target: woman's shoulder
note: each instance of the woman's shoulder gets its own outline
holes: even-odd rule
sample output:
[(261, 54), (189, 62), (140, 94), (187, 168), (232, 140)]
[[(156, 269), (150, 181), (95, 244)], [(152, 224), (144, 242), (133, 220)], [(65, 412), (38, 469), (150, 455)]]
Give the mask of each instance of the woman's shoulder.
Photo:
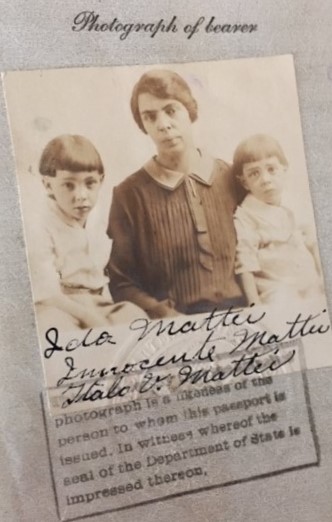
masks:
[(236, 206), (243, 200), (244, 194), (243, 190), (238, 182), (235, 177), (233, 171), (231, 164), (219, 158), (215, 158), (214, 161), (213, 179), (224, 193), (232, 200), (234, 207), (234, 211)]
[(227, 162), (220, 158), (214, 158), (214, 161), (217, 168), (222, 172), (226, 174), (230, 175), (231, 168), (231, 164)]
[(143, 167), (139, 169), (132, 174), (127, 177), (118, 185), (114, 189), (117, 194), (118, 195), (130, 193), (139, 190), (144, 186), (149, 183), (149, 177), (147, 173)]
[(236, 186), (236, 180), (233, 173), (232, 165), (224, 160), (220, 158), (214, 158), (214, 165), (213, 169), (214, 173), (214, 178), (216, 178), (225, 185), (231, 187), (233, 190)]

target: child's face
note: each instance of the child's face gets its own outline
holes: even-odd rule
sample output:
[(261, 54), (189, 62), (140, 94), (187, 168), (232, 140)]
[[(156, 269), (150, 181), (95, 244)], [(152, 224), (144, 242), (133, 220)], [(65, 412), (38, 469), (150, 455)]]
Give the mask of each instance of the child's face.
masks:
[(55, 200), (58, 206), (67, 217), (76, 221), (82, 227), (85, 223), (88, 215), (94, 206), (97, 200), (103, 176), (96, 171), (88, 172), (84, 171), (80, 172), (74, 172), (63, 170), (57, 170), (54, 177), (43, 178), (43, 182), (50, 197)]
[(243, 164), (243, 172), (240, 178), (243, 187), (259, 200), (269, 204), (280, 204), (281, 194), (284, 186), (285, 180), (286, 167), (282, 165), (277, 157), (273, 156), (273, 157), (264, 158), (258, 161), (251, 162)]

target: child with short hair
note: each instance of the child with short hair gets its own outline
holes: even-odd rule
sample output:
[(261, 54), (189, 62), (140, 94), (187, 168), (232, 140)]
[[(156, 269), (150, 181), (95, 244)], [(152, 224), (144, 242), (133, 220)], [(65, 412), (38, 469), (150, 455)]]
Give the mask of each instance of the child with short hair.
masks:
[(137, 307), (129, 303), (114, 304), (108, 290), (109, 279), (105, 272), (105, 268), (109, 260), (111, 243), (104, 230), (96, 230), (89, 226), (88, 218), (98, 199), (104, 176), (104, 167), (98, 151), (87, 138), (77, 135), (63, 135), (55, 138), (46, 145), (41, 156), (39, 169), (48, 198), (47, 212), (34, 230), (34, 243), (29, 257), (38, 324), (40, 328), (59, 327), (66, 329), (101, 327), (134, 319), (146, 315)]
[(319, 260), (317, 246), (313, 235), (306, 234), (297, 226), (292, 210), (282, 205), (282, 195), (288, 167), (288, 162), (280, 145), (274, 138), (266, 135), (255, 135), (240, 143), (234, 154), (233, 172), (246, 194), (242, 203), (238, 206), (234, 215), (234, 220), (237, 236), (237, 247), (235, 272), (240, 275), (244, 292), (249, 304), (272, 303), (282, 303), (317, 296), (321, 289)]

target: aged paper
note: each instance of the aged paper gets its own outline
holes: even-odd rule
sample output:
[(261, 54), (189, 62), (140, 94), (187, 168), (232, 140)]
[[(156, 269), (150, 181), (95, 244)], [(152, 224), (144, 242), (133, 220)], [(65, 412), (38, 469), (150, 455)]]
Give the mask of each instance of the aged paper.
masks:
[[(51, 6), (37, 1), (34, 8), (20, 1), (4, 5), (1, 58), (7, 113), (2, 99), (2, 130), (1, 231), (3, 259), (1, 270), (2, 410), (1, 475), (1, 519), (6, 520), (170, 520), (262, 520), (329, 521), (332, 510), (330, 498), (331, 348), (326, 296), (331, 288), (329, 252), (329, 174), (330, 66), (329, 18), (331, 7), (323, 0), (314, 6), (295, 0), (289, 8), (272, 2), (222, 5), (212, 1), (204, 8), (197, 2), (188, 5), (136, 2), (107, 4), (99, 2), (73, 8), (60, 0)], [(210, 221), (215, 205), (205, 205), (217, 178), (206, 174), (217, 157), (219, 174), (237, 159), (245, 164), (235, 176), (243, 195), (254, 196), (235, 204), (229, 192), (219, 210), (225, 215), (224, 204), (237, 211), (233, 225), (241, 242), (255, 251), (251, 228), (246, 228), (249, 210), (260, 230), (259, 256), (265, 255), (264, 271), (247, 285), (248, 252), (236, 258), (237, 275), (246, 289), (240, 300), (230, 272), (227, 305), (222, 295), (227, 283), (205, 278), (197, 300), (190, 299), (190, 292), (166, 268), (191, 274), (183, 262), (184, 220), (176, 221), (176, 233), (164, 238), (165, 222), (158, 218), (153, 231), (151, 218), (162, 211), (161, 200), (153, 199), (143, 221), (136, 198), (125, 210), (134, 229), (137, 258), (122, 254), (128, 235), (113, 223), (121, 223), (127, 195), (122, 182), (145, 166), (151, 183), (174, 195), (179, 187), (184, 197), (180, 206), (194, 224), (199, 262), (209, 268), (216, 246), (229, 242), (232, 221), (223, 220), (211, 231)], [(64, 179), (69, 191), (77, 178), (87, 190), (97, 185), (96, 198), (82, 200), (73, 210), (59, 194), (57, 182), (39, 172), (41, 156), (52, 139), (65, 135), (85, 137), (100, 154), (103, 170), (94, 155), (93, 165)], [(163, 68), (177, 73), (187, 83), (198, 106), (197, 119), (188, 99), (175, 99), (175, 106), (151, 105), (151, 97), (143, 99), (148, 118), (141, 126), (128, 105), (134, 86), (143, 74)], [(184, 181), (180, 165), (167, 165), (153, 136), (153, 118), (168, 118), (181, 101), (189, 115), (182, 128), (200, 153), (189, 157), (191, 168)], [(60, 232), (54, 244), (63, 252), (82, 250), (89, 275), (93, 257), (95, 279), (73, 281), (42, 237), (51, 222)], [(57, 313), (45, 314), (40, 305), (59, 285), (72, 305), (63, 310), (55, 301)], [(264, 197), (252, 180), (271, 177), (277, 171), (279, 183), (272, 182)], [(78, 233), (70, 236), (57, 206), (58, 202)], [(103, 291), (112, 275), (115, 304)], [(166, 135), (170, 148), (178, 148), (180, 135)], [(155, 262), (159, 237), (167, 252)], [(243, 161), (243, 148), (254, 148), (256, 156)], [(82, 269), (83, 254), (78, 255), (74, 275)], [(261, 153), (274, 139), (274, 155)], [(283, 193), (281, 208), (267, 216), (266, 206), (279, 207)], [(115, 243), (117, 247), (110, 263), (106, 260)], [(72, 175), (72, 164), (61, 168)], [(164, 169), (155, 168), (154, 155)]]
[[(42, 406), (58, 515), (62, 521), (127, 508), (318, 465), (320, 453), (305, 371), (331, 365), (331, 339), (324, 285), (305, 162), (293, 61), (291, 55), (241, 60), (97, 69), (70, 69), (6, 73), (4, 81), (21, 198), (28, 259), (45, 382)], [(274, 458), (264, 456), (270, 446)]]

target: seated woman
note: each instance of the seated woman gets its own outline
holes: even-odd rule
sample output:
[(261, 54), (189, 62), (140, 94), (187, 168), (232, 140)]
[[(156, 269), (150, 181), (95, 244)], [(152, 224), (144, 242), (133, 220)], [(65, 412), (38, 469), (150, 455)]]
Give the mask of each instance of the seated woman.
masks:
[(129, 301), (144, 309), (151, 318), (204, 312), (242, 304), (242, 295), (234, 275), (234, 266), (236, 238), (232, 216), (236, 206), (236, 191), (229, 167), (224, 161), (209, 157), (196, 148), (193, 137), (193, 123), (197, 118), (197, 104), (187, 83), (176, 73), (166, 70), (152, 70), (142, 76), (134, 88), (131, 100), (132, 114), (139, 128), (153, 140), (158, 153), (142, 167), (114, 189), (108, 232), (113, 241), (109, 270), (111, 278), (110, 289), (115, 301)]

